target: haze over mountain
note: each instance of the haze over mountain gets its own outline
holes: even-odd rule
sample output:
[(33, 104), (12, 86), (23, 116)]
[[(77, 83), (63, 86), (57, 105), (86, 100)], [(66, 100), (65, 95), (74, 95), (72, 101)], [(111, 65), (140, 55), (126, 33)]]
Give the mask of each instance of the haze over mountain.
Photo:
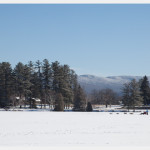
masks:
[[(92, 75), (80, 75), (79, 77), (78, 75), (78, 80), (80, 84), (85, 90), (88, 94), (89, 93), (94, 89), (99, 90), (103, 89), (108, 88), (112, 89), (119, 94), (121, 94), (121, 90), (123, 86), (124, 83), (128, 83), (129, 82), (133, 79), (136, 79), (137, 81), (143, 77), (141, 76), (116, 76), (100, 77)], [(148, 77), (148, 78), (150, 82), (150, 77)]]

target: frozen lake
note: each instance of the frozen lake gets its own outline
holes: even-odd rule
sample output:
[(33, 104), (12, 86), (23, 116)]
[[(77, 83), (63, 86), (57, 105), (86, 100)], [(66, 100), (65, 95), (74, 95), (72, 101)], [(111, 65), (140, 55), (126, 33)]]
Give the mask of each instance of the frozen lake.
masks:
[(94, 112), (90, 113), (86, 112), (81, 113), (79, 112), (10, 112), (0, 111), (0, 146), (118, 146), (143, 146), (150, 146), (150, 115), (140, 115), (140, 113), (130, 114), (119, 113), (119, 114), (114, 113), (112, 114), (104, 112)]

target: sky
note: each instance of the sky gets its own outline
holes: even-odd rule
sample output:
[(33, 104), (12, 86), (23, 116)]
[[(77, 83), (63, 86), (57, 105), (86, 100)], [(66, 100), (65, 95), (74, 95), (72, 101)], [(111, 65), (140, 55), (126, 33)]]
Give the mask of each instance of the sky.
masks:
[(6, 61), (11, 63), (13, 68), (18, 62), (28, 63), (31, 59), (34, 62), (38, 60), (48, 59), (50, 63), (58, 60), (62, 64), (68, 64), (78, 75), (89, 74), (100, 76), (107, 76), (130, 75), (143, 76), (145, 75), (150, 76), (150, 4), (144, 4), (139, 5), (133, 4), (110, 4), (106, 5), (102, 4), (77, 4), (71, 5), (61, 4), (53, 5), (55, 4), (38, 5), (34, 4), (26, 5), (28, 4), (21, 5), (11, 4), (7, 5), (1, 4), (0, 7), (0, 62)]

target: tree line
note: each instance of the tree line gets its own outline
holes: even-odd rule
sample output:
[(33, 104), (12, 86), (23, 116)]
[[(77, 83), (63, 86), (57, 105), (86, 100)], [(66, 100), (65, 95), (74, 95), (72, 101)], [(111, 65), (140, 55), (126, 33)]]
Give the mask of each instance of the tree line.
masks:
[(38, 60), (35, 62), (29, 61), (28, 64), (23, 64), (22, 62), (18, 62), (16, 66), (12, 68), (10, 62), (1, 62), (0, 65), (0, 108), (7, 108), (11, 107), (15, 108), (19, 106), (21, 108), (26, 108), (27, 106), (30, 108), (37, 108), (36, 100), (40, 100), (40, 105), (39, 103), (41, 109), (46, 108), (47, 104), (52, 110), (58, 111), (62, 111), (66, 108), (71, 108), (75, 111), (92, 111), (92, 107), (91, 104), (106, 105), (106, 107), (109, 105), (119, 105), (122, 101), (122, 103), (128, 110), (132, 108), (135, 110), (136, 106), (145, 106), (150, 105), (150, 87), (148, 79), (145, 75), (141, 80), (137, 81), (134, 78), (131, 82), (124, 84), (122, 91), (122, 96), (120, 96), (115, 92), (111, 89), (93, 90), (90, 95), (86, 96), (85, 92), (79, 84), (77, 78), (77, 74), (67, 65), (62, 65), (57, 61), (50, 63), (46, 58), (42, 62)]
[(22, 62), (18, 62), (16, 66), (12, 69), (10, 62), (1, 62), (0, 65), (0, 107), (3, 108), (13, 107), (20, 106), (20, 108), (28, 106), (31, 108), (36, 108), (36, 99), (39, 99), (41, 104), (41, 108), (46, 108), (46, 105), (49, 105), (49, 107), (53, 107), (54, 110), (58, 111), (62, 111), (66, 108), (72, 106), (74, 111), (75, 110), (81, 111), (85, 110), (86, 104), (86, 98), (85, 94), (83, 90), (77, 81), (77, 76), (74, 70), (70, 69), (68, 65), (62, 65), (57, 61), (51, 63), (45, 58), (42, 62), (38, 60), (34, 63), (30, 60), (28, 64), (23, 64)]
[(97, 90), (93, 90), (88, 96), (90, 102), (94, 105), (105, 105), (107, 109), (108, 105), (111, 107), (111, 105), (118, 105), (122, 104), (124, 108), (127, 108), (129, 112), (129, 109), (133, 109), (135, 111), (136, 108), (147, 108), (149, 107), (146, 107), (150, 105), (150, 85), (147, 76), (144, 76), (143, 78), (138, 81), (134, 80), (136, 79), (131, 80), (131, 82), (125, 83), (123, 86), (121, 96), (117, 93), (115, 92), (111, 89), (107, 88), (108, 89)]
[(138, 107), (142, 106), (146, 106), (150, 105), (150, 86), (147, 76), (144, 76), (143, 78), (138, 81), (137, 82), (134, 78), (131, 82), (127, 83), (125, 83), (123, 88), (122, 91), (123, 92), (122, 101), (123, 104), (128, 110), (132, 108), (135, 112), (135, 108)]

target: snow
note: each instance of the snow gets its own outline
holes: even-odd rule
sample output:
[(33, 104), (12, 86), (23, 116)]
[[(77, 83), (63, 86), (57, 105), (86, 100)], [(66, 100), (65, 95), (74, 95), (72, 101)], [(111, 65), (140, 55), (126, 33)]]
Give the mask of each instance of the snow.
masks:
[(111, 114), (108, 112), (47, 112), (16, 112), (10, 112), (0, 111), (0, 118), (1, 121), (0, 126), (0, 146), (22, 146), (20, 147), (29, 146), (90, 146), (105, 146), (109, 147), (112, 146), (119, 147), (136, 146), (141, 147), (150, 146), (150, 141), (149, 143), (150, 135), (150, 115), (141, 115), (137, 112), (133, 114), (128, 113), (124, 115), (123, 111), (118, 114), (114, 112)]

